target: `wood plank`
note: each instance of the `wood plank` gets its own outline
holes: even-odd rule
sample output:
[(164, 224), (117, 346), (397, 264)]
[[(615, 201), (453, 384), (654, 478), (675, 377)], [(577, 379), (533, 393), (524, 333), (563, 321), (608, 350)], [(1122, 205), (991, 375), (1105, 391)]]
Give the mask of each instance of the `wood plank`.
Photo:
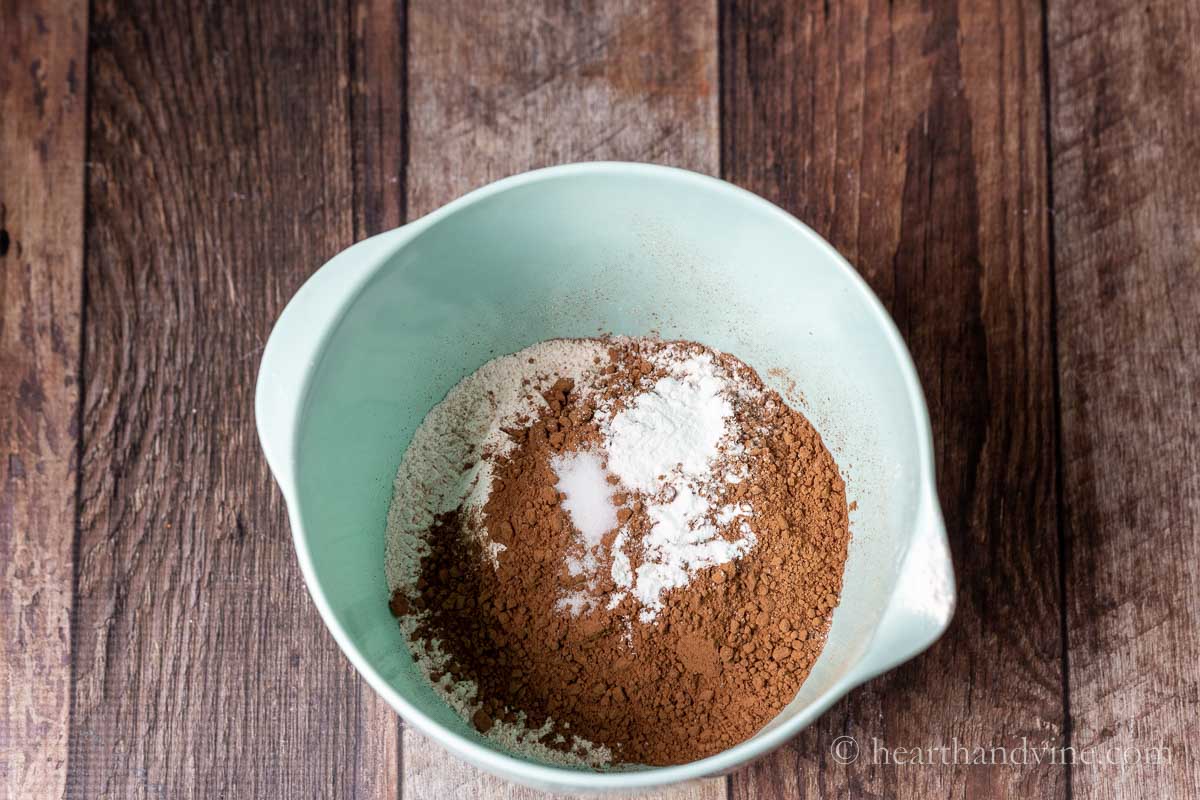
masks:
[[(460, 5), (428, 0), (414, 0), (409, 7), (410, 119), (407, 194), (410, 217), (421, 216), (465, 192), (503, 176), (546, 165), (580, 160), (619, 159), (664, 162), (714, 174), (719, 170), (715, 6), (682, 8), (665, 0), (638, 2), (626, 0), (580, 6), (533, 0)], [(490, 777), (458, 762), (419, 734), (406, 731), (404, 741), (404, 798), (520, 798), (544, 796)], [(719, 779), (652, 796), (705, 799), (724, 797), (724, 781)]]
[[(404, 781), (401, 796), (406, 800), (582, 800), (589, 797), (593, 800), (599, 795), (582, 796), (544, 793), (499, 779), (457, 760), (440, 747), (416, 732), (406, 731), (404, 742)], [(652, 792), (617, 795), (638, 800), (726, 800), (726, 780), (722, 777)]]
[(659, 162), (714, 174), (718, 171), (716, 19), (715, 7), (683, 8), (665, 0), (612, 0), (582, 7), (541, 0), (456, 4), (425, 0), (413, 0), (410, 6), (410, 146), (407, 193), (411, 218), (419, 217), (467, 191), (504, 176), (534, 168), (573, 161), (616, 159)]
[(1200, 553), (1200, 394), (1196, 389), (1200, 368), (1200, 90), (1200, 3), (1170, 1), (1074, 3), (1050, 2), (1048, 51), (1053, 105), (1051, 119), (1065, 519), (1068, 533), (1067, 583), (1072, 744), (1081, 751), (1130, 759), (1154, 757), (1151, 748), (1169, 747), (1170, 763), (1075, 769), (1072, 789), (1076, 797), (1200, 797), (1200, 762), (1196, 762), (1195, 719), (1200, 700), (1200, 588), (1194, 576)]
[[(354, 240), (359, 240), (399, 226), (405, 222), (404, 165), (407, 121), (406, 40), (404, 5), (390, 0), (354, 0), (351, 5), (351, 116), (350, 120), (354, 197)], [(402, 722), (382, 698), (360, 680), (361, 751), (371, 751), (359, 757), (358, 796), (365, 798), (399, 797), (401, 783)]]
[(284, 2), (243, 6), (178, 2), (93, 3), (89, 191), (81, 526), (77, 571), (75, 715), (68, 794), (79, 797), (346, 797), (374, 795), (395, 751), (394, 721), (379, 708), (325, 631), (299, 576), (282, 502), (259, 453), (251, 407), (259, 356), (277, 314), (308, 273), (355, 239), (350, 122), (350, 5)]
[[(726, 177), (779, 203), (813, 226), (854, 263), (892, 312), (914, 356), (932, 415), (940, 492), (958, 574), (959, 608), (950, 632), (925, 655), (858, 690), (787, 747), (732, 779), (734, 798), (842, 795), (893, 797), (1063, 796), (1067, 781), (1063, 767), (1025, 765), (898, 767), (874, 747), (1010, 746), (1062, 742), (1064, 721), (1054, 455), (1055, 437), (1040, 12), (1036, 4), (895, 4), (881, 0), (837, 3), (731, 0), (723, 10), (723, 159)], [(842, 766), (831, 757), (831, 743), (844, 734), (858, 739), (861, 757)]]
[(404, 224), (406, 199), (404, 188), (407, 133), (407, 47), (404, 6), (389, 0), (355, 0), (352, 4), (352, 117), (351, 121), (355, 196), (355, 239), (362, 239)]
[(5, 0), (0, 3), (0, 179), (0, 586), (0, 714), (0, 793), (7, 797), (61, 797), (64, 791), (68, 745), (73, 544), (77, 505), (78, 414), (83, 258), (83, 226), (87, 45), (87, 3)]

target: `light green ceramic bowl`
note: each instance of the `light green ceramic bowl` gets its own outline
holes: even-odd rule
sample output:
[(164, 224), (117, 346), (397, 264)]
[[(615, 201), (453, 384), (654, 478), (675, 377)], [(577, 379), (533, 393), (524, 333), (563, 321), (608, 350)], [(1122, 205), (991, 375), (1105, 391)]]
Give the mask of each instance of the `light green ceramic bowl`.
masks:
[[(297, 293), (279, 319), (264, 353), (257, 386), (256, 415), (262, 447), (287, 503), (299, 562), (314, 601), (340, 647), (367, 681), (414, 727), (469, 763), (541, 789), (589, 791), (657, 786), (726, 771), (780, 746), (857, 684), (916, 655), (944, 632), (954, 608), (954, 580), (935, 488), (928, 415), (911, 359), (886, 311), (851, 267), (815, 233), (767, 201), (719, 180), (675, 169), (639, 164), (590, 162), (521, 174), (480, 189), (411, 224), (356, 244), (326, 263)], [(804, 397), (799, 407), (817, 427), (841, 466), (855, 510), (845, 587), (824, 652), (794, 701), (755, 737), (713, 757), (680, 766), (600, 774), (533, 763), (498, 750), (455, 715), (419, 678), (388, 609), (383, 563), (385, 518), (400, 457), (423, 416), (455, 383), (488, 360), (549, 338), (591, 336), (602, 332), (693, 339), (734, 354), (754, 366), (768, 383), (786, 392), (789, 378)]]

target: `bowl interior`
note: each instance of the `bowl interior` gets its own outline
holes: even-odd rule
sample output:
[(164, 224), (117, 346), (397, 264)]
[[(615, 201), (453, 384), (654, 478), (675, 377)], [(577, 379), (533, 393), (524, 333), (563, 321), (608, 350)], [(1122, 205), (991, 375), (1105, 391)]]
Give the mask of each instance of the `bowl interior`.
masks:
[(853, 537), (842, 596), (825, 650), (799, 694), (769, 727), (784, 724), (845, 679), (865, 650), (895, 585), (897, 566), (913, 530), (922, 472), (914, 410), (905, 384), (904, 355), (863, 285), (821, 240), (770, 205), (748, 194), (685, 174), (567, 174), (520, 183), (461, 202), (392, 254), (347, 308), (310, 377), (305, 409), (297, 433), (296, 506), (292, 511), (311, 553), (317, 584), (355, 649), (404, 698), (450, 731), (491, 748), (420, 680), (388, 610), (383, 564), (384, 528), (394, 474), (407, 442), (426, 413), (456, 382), (490, 359), (548, 338), (590, 336), (605, 332), (696, 340), (741, 357), (815, 423), (847, 481)]

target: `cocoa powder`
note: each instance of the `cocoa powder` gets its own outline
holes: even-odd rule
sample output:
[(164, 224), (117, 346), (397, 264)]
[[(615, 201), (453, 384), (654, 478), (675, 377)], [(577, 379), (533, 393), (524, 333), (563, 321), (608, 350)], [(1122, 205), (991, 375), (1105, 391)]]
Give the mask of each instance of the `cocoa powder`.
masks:
[[(430, 531), (414, 594), (396, 590), (392, 613), (414, 619), (411, 639), (439, 642), (453, 679), (477, 684), (479, 706), (471, 721), (484, 734), (500, 719), (535, 729), (553, 721), (541, 744), (567, 749), (572, 734), (612, 750), (614, 762), (653, 765), (681, 763), (717, 753), (753, 735), (792, 700), (820, 652), (840, 593), (849, 537), (845, 488), (833, 459), (813, 427), (738, 360), (691, 343), (674, 343), (677, 351), (707, 353), (759, 393), (759, 401), (734, 404), (733, 421), (744, 435), (735, 458), (745, 477), (725, 485), (726, 500), (751, 510), (743, 519), (755, 533), (756, 543), (740, 559), (706, 569), (665, 595), (661, 613), (647, 623), (639, 619), (635, 599), (614, 583), (608, 562), (589, 573), (572, 575), (567, 561), (581, 557), (579, 537), (564, 506), (552, 460), (558, 454), (598, 449), (602, 440), (596, 404), (618, 412), (664, 374), (652, 356), (668, 343), (625, 339), (611, 347), (596, 386), (580, 393), (570, 379), (556, 380), (545, 392), (541, 415), (507, 431), (517, 446), (497, 460), (482, 518), (491, 542), (504, 548), (489, 553), (463, 510), (438, 515)], [(648, 497), (615, 487), (618, 527), (606, 533), (600, 553), (609, 553), (619, 530), (626, 532), (631, 568), (636, 571), (643, 558), (637, 544), (649, 530)], [(562, 606), (563, 597), (585, 590), (596, 601), (576, 615)]]

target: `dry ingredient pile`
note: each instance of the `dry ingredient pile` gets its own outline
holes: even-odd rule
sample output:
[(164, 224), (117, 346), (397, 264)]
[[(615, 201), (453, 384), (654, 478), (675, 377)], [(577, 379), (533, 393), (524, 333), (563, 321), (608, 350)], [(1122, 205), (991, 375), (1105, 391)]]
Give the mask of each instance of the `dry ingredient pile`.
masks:
[(481, 733), (514, 753), (554, 763), (598, 768), (682, 763), (717, 753), (752, 736), (792, 700), (819, 654), (840, 594), (849, 538), (845, 489), (837, 467), (814, 428), (740, 360), (695, 343), (616, 338), (601, 340), (551, 340), (490, 362), (456, 386), (424, 419), (401, 463), (388, 522), (386, 562), (392, 607), (420, 669), (437, 692)]

